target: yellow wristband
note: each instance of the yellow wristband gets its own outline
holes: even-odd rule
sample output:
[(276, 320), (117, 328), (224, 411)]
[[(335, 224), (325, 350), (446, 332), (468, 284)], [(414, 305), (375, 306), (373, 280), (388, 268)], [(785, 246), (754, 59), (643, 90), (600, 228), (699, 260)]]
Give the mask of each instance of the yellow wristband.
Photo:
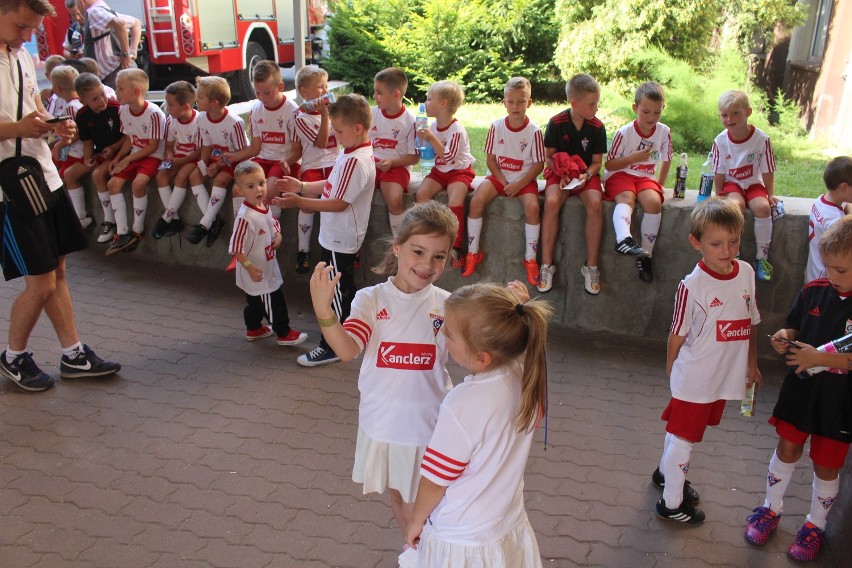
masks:
[(323, 319), (317, 317), (317, 321), (320, 327), (324, 328), (334, 326), (339, 320), (336, 313), (331, 317)]
[(306, 182), (302, 181), (304, 182), (301, 182), (301, 193), (304, 193), (306, 189)]
[(247, 268), (252, 265), (251, 261), (247, 259), (241, 263), (245, 268)]

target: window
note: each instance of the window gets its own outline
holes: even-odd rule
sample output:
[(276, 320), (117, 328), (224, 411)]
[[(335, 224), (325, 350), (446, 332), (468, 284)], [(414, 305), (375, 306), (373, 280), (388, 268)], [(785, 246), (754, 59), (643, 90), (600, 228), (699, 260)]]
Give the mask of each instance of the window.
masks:
[(818, 61), (822, 59), (827, 37), (833, 0), (819, 0), (815, 20), (814, 30), (808, 59), (812, 61)]

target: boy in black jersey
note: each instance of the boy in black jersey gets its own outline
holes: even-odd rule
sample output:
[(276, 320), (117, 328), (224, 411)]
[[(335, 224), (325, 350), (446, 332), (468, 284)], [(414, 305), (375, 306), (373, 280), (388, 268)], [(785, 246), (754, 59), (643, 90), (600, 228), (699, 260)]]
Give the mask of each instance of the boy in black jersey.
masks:
[[(787, 326), (774, 334), (771, 341), (773, 348), (779, 353), (786, 353), (790, 369), (783, 383), (770, 423), (775, 426), (779, 439), (775, 452), (769, 463), (765, 502), (749, 516), (745, 534), (746, 540), (755, 545), (763, 545), (777, 526), (782, 511), (784, 494), (792, 476), (796, 462), (802, 457), (805, 441), (810, 437), (810, 456), (814, 465), (813, 489), (810, 511), (787, 554), (795, 560), (806, 561), (814, 559), (824, 543), (826, 519), (840, 489), (839, 470), (843, 467), (852, 437), (852, 354), (819, 352), (815, 347), (852, 333), (852, 216), (847, 215), (829, 228), (820, 242), (819, 249), (826, 267), (827, 278), (810, 281), (800, 292), (787, 318)], [(828, 367), (811, 375), (803, 372), (813, 367)], [(795, 341), (792, 347), (785, 340)]]

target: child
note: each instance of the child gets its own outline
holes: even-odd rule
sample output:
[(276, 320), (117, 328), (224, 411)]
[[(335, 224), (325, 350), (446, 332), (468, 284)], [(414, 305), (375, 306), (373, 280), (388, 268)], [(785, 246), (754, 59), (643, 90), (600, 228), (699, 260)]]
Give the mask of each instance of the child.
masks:
[[(88, 57), (81, 57), (78, 62), (85, 66), (87, 72), (91, 73), (100, 78), (100, 70), (96, 60)], [(117, 96), (115, 90), (111, 87), (107, 85), (103, 85), (105, 93), (108, 99), (113, 100), (117, 100)]]
[(83, 156), (81, 162), (73, 164), (66, 170), (65, 179), (69, 192), (78, 187), (82, 188), (82, 178), (90, 172), (103, 212), (104, 220), (101, 225), (97, 239), (99, 243), (111, 242), (115, 234), (116, 224), (107, 183), (107, 178), (113, 158), (122, 146), (125, 137), (121, 132), (120, 109), (121, 105), (117, 100), (108, 99), (104, 86), (96, 75), (89, 73), (81, 73), (74, 82), (74, 86), (84, 106), (77, 111), (76, 120), (80, 140), (83, 144)]
[[(627, 243), (623, 250), (635, 252), (637, 245), (631, 235), (631, 218), (637, 199), (644, 212), (641, 225), (641, 251), (636, 260), (640, 280), (649, 283), (653, 281), (652, 262), (651, 258), (661, 222), (662, 204), (664, 200), (663, 189), (670, 167), (673, 153), (670, 128), (659, 122), (665, 103), (663, 88), (657, 82), (649, 81), (639, 86), (636, 91), (633, 107), (637, 119), (619, 129), (614, 137), (605, 164), (604, 185), (606, 196), (616, 202), (613, 214), (613, 221), (617, 243)], [(655, 178), (658, 162), (660, 168)]]
[[(359, 95), (343, 95), (328, 107), (328, 113), (336, 138), (344, 148), (337, 158), (327, 181), (322, 180), (306, 182), (287, 176), (278, 181), (278, 190), (286, 192), (272, 202), (282, 208), (298, 207), (303, 210), (322, 212), (319, 239), (322, 261), (332, 266), (335, 273), (340, 273), (334, 296), (334, 310), (340, 320), (345, 321), (348, 316), (355, 293), (354, 270), (355, 256), (365, 238), (375, 183), (375, 166), (368, 134), (371, 120), (371, 109), (365, 98)], [(296, 359), (300, 365), (310, 367), (340, 362), (339, 358), (323, 336), (318, 347)]]
[[(62, 140), (57, 141), (52, 150), (54, 162), (59, 164), (59, 174), (62, 179), (66, 180), (65, 184), (74, 209), (83, 229), (87, 228), (92, 222), (86, 211), (84, 190), (78, 179), (67, 180), (67, 173), (72, 166), (83, 161), (83, 143), (77, 136), (74, 141), (69, 142)], [(50, 75), (50, 79), (54, 95), (65, 101), (63, 115), (67, 116), (76, 121), (77, 113), (83, 106), (75, 89), (74, 83), (79, 74), (76, 70), (69, 66), (61, 65), (54, 68)], [(66, 155), (65, 160), (61, 159), (62, 154)]]
[[(787, 318), (787, 327), (776, 331), (770, 342), (777, 353), (787, 354), (788, 373), (784, 380), (770, 422), (774, 425), (779, 438), (775, 452), (769, 463), (764, 505), (754, 509), (745, 530), (745, 539), (754, 545), (763, 545), (776, 528), (783, 510), (783, 499), (797, 463), (802, 456), (806, 440), (810, 437), (809, 455), (814, 467), (812, 497), (809, 514), (788, 550), (788, 555), (797, 561), (809, 561), (816, 557), (826, 537), (825, 529), (828, 515), (840, 489), (839, 471), (843, 467), (852, 437), (852, 415), (849, 411), (850, 393), (852, 389), (852, 355), (845, 353), (821, 353), (814, 348), (852, 332), (852, 303), (848, 299), (852, 294), (852, 216), (846, 216), (836, 222), (823, 234), (819, 247), (826, 269), (827, 278), (808, 282), (800, 292)], [(796, 374), (818, 365), (829, 368), (804, 378)], [(797, 342), (791, 347), (786, 341)]]
[[(556, 267), (554, 263), (554, 250), (559, 228), (559, 214), (566, 200), (572, 195), (579, 195), (586, 210), (585, 228), (586, 248), (586, 260), (581, 270), (584, 280), (584, 290), (589, 294), (596, 295), (600, 294), (600, 273), (597, 266), (603, 225), (602, 216), (602, 184), (599, 176), (603, 155), (606, 151), (606, 133), (604, 124), (595, 117), (600, 97), (600, 86), (589, 74), (577, 74), (566, 83), (566, 95), (571, 107), (551, 118), (546, 129), (544, 139), (547, 160), (544, 172), (545, 184), (545, 197), (543, 209), (541, 237), (542, 261), (538, 290), (545, 293), (552, 288)], [(571, 189), (565, 189), (571, 180), (554, 173), (553, 155), (560, 152), (581, 158), (588, 169), (577, 178), (580, 183)]]
[[(156, 173), (164, 155), (165, 115), (159, 107), (146, 101), (149, 82), (145, 72), (137, 68), (121, 69), (116, 76), (117, 94), (122, 105), (120, 109), (121, 132), (126, 136), (109, 169), (112, 178), (107, 182), (117, 227), (113, 244), (106, 250), (106, 255), (110, 256), (122, 251), (133, 251), (138, 245), (144, 232), (144, 224), (147, 207), (147, 186)], [(131, 231), (128, 225), (126, 201), (121, 189), (127, 180), (131, 180), (134, 219)]]
[[(56, 95), (52, 88), (40, 90), (40, 97), (47, 113), (54, 117), (63, 116), (64, 112), (65, 101)], [(64, 64), (65, 59), (60, 55), (53, 54), (47, 57), (44, 62), (44, 70), (45, 76), (49, 81), (53, 70), (57, 67)]]
[(422, 181), (416, 194), (416, 202), (423, 202), (432, 198), (441, 190), (446, 189), (448, 196), (448, 205), (459, 221), (459, 229), (453, 244), (456, 255), (453, 268), (464, 269), (464, 257), (461, 247), (465, 219), (464, 208), (466, 196), (472, 188), (471, 184), (475, 176), (472, 166), (475, 160), (470, 150), (469, 140), (466, 129), (453, 117), (465, 100), (463, 90), (458, 84), (450, 81), (440, 81), (431, 85), (427, 92), (426, 103), (426, 115), (436, 119), (429, 128), (416, 132), (426, 143), (431, 144), (435, 151), (435, 165), (427, 176)]
[(415, 140), (415, 117), (405, 107), (403, 102), (408, 82), (405, 74), (400, 68), (390, 67), (377, 73), (374, 80), (374, 99), (376, 104), (372, 109), (372, 126), (369, 133), (376, 162), (376, 181), (386, 203), (392, 233), (395, 237), (404, 212), (403, 195), (407, 190), (410, 179), (410, 166), (418, 163), (419, 159), (414, 146)]
[(509, 115), (496, 121), (490, 127), (485, 146), (486, 160), (490, 174), (476, 189), (471, 200), (467, 228), (469, 245), (462, 277), (471, 276), (477, 265), (484, 260), (484, 254), (480, 250), (480, 240), (483, 222), (482, 218), (487, 204), (499, 195), (519, 198), (523, 204), (525, 215), (525, 259), (523, 263), (529, 284), (536, 286), (540, 283), (539, 268), (536, 257), (540, 228), (538, 185), (536, 179), (544, 167), (544, 143), (540, 129), (526, 117), (526, 112), (531, 103), (531, 86), (528, 80), (522, 77), (514, 77), (507, 82), (504, 89), (504, 104)]
[(805, 277), (806, 283), (816, 279), (825, 277), (825, 267), (819, 252), (819, 243), (823, 233), (835, 222), (847, 214), (852, 213), (852, 157), (846, 156), (840, 156), (831, 160), (827, 165), (824, 171), (823, 178), (827, 189), (826, 193), (814, 201), (811, 211), (809, 225), (809, 251)]
[(771, 206), (777, 203), (778, 199), (774, 194), (774, 174), (776, 164), (769, 137), (766, 133), (747, 122), (752, 111), (747, 94), (741, 91), (727, 91), (721, 95), (718, 103), (720, 118), (725, 129), (716, 138), (712, 148), (714, 179), (716, 194), (732, 198), (744, 212), (747, 205), (754, 215), (754, 233), (757, 246), (755, 268), (758, 280), (766, 282), (772, 279), (773, 267), (767, 260), (772, 236)]
[[(296, 116), (296, 138), (302, 149), (302, 160), (301, 169), (298, 175), (301, 182), (310, 183), (328, 180), (338, 155), (338, 141), (329, 128), (329, 118), (327, 105), (322, 101), (313, 112), (300, 109)], [(328, 74), (316, 65), (307, 65), (299, 70), (295, 78), (296, 90), (304, 101), (317, 99), (328, 93)], [(310, 271), (310, 260), (309, 251), (315, 211), (303, 209), (298, 213), (298, 244), (296, 270), (297, 274), (304, 274)]]
[(679, 285), (676, 295), (675, 309), (667, 346), (667, 373), (670, 377), (672, 397), (661, 418), (667, 421), (664, 448), (659, 468), (652, 475), (652, 482), (663, 489), (663, 496), (656, 505), (656, 512), (662, 518), (695, 525), (704, 521), (706, 515), (694, 505), (699, 501), (698, 493), (685, 481), (693, 446), (702, 440), (706, 427), (719, 425), (726, 400), (742, 400), (748, 387), (762, 382), (757, 362), (754, 327), (761, 321), (756, 305), (754, 272), (751, 266), (737, 259), (744, 222), (742, 211), (732, 200), (713, 198), (699, 204), (691, 214), (690, 243), (703, 257), (694, 270)]
[[(266, 175), (261, 165), (252, 161), (240, 162), (234, 172), (234, 191), (240, 193), (244, 200), (237, 212), (228, 251), (237, 258), (236, 277), (237, 286), (246, 293), (247, 304), (244, 310), (246, 329), (245, 340), (253, 341), (276, 334), (278, 345), (289, 346), (300, 344), (306, 340), (307, 334), (289, 327), (289, 318), (282, 288), (283, 281), (275, 253), (282, 241), (278, 220), (273, 217), (266, 202)], [(264, 316), (272, 326), (261, 325)]]
[[(233, 169), (237, 164), (224, 158), (224, 153), (242, 150), (247, 144), (244, 121), (238, 116), (230, 114), (226, 107), (230, 99), (230, 89), (226, 80), (217, 76), (196, 77), (197, 93), (197, 107), (200, 113), (198, 118), (202, 147), (198, 167), (193, 170), (190, 176), (190, 181), (193, 194), (203, 215), (198, 224), (192, 226), (185, 238), (193, 244), (199, 244), (206, 236), (206, 246), (211, 247), (226, 224), (218, 215), (227, 193), (227, 187), (233, 179)], [(213, 178), (209, 199), (205, 183), (207, 177)]]
[(470, 566), (542, 567), (536, 539), (524, 508), (523, 477), (536, 425), (546, 412), (546, 348), (547, 322), (552, 310), (546, 302), (539, 300), (530, 301), (526, 286), (517, 280), (505, 288), (492, 284), (478, 284), (457, 289), (446, 301), (444, 331), (447, 348), (455, 361), (472, 372), (442, 402), (435, 429), (421, 464), (421, 478), (407, 537), (407, 544), (418, 549), (418, 565), (423, 567)]
[(419, 475), (419, 465), (436, 422), (439, 405), (453, 386), (446, 368), (447, 352), (445, 339), (440, 332), (444, 319), (444, 302), (450, 293), (432, 285), (445, 270), (457, 229), (457, 220), (446, 206), (434, 201), (414, 205), (405, 213), (397, 234), (388, 244), (387, 254), (377, 272), (391, 274), (387, 281), (359, 291), (353, 301), (351, 313), (342, 325), (330, 307), (340, 273), (331, 280), (332, 267), (322, 262), (317, 265), (310, 282), (313, 305), (324, 337), (341, 359), (350, 360), (365, 352), (359, 378), (360, 404), (353, 481), (363, 484), (363, 494), (388, 490), (394, 516), (404, 538), (408, 531)]
[(176, 81), (167, 86), (165, 92), (166, 105), (169, 115), (166, 121), (166, 139), (164, 160), (156, 175), (156, 181), (160, 198), (165, 211), (152, 230), (152, 237), (156, 239), (177, 234), (184, 229), (184, 225), (179, 216), (179, 209), (186, 195), (190, 176), (197, 166), (197, 162), (201, 154), (201, 141), (198, 123), (198, 112), (193, 108), (197, 97), (194, 88), (188, 81)]

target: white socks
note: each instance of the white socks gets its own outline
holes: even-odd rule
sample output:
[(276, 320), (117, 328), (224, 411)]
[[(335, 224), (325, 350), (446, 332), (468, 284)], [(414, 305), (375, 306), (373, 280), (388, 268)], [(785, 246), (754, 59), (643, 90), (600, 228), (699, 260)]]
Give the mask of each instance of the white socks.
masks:
[(768, 256), (772, 235), (772, 220), (770, 216), (766, 218), (754, 218), (754, 230), (756, 246), (756, 259), (766, 259)]
[(134, 220), (133, 223), (133, 231), (140, 235), (144, 233), (144, 225), (147, 207), (148, 199), (147, 195), (140, 197), (133, 197)]
[(74, 189), (68, 189), (68, 193), (74, 209), (78, 218), (82, 220), (87, 217), (84, 192), (83, 188), (82, 186)]
[(112, 207), (110, 195), (108, 192), (98, 192), (98, 198), (101, 204), (103, 210), (104, 218), (104, 222), (111, 223), (115, 224), (116, 220)]
[(199, 223), (209, 230), (215, 220), (223, 204), (227, 192), (226, 188), (215, 186), (211, 188), (211, 193), (207, 209)]
[(116, 234), (121, 235), (129, 233), (127, 210), (125, 197), (123, 193), (119, 193), (114, 195), (110, 195), (110, 200), (115, 219), (116, 227)]
[(206, 213), (208, 207), (209, 199), (209, 195), (206, 187), (203, 183), (198, 185), (193, 185), (191, 189), (202, 215)]
[(314, 216), (314, 212), (304, 212), (300, 210), (298, 216), (298, 252), (305, 252), (309, 251), (310, 245), (310, 240), (313, 227)]
[(681, 505), (683, 498), (683, 490), (686, 480), (686, 473), (689, 467), (689, 462), (694, 444), (667, 432), (664, 446), (664, 450), (660, 465), (660, 470), (665, 479), (665, 487), (663, 493), (666, 509), (676, 509)]
[(640, 246), (650, 254), (652, 254), (659, 230), (661, 222), (661, 213), (653, 214), (645, 212), (641, 222), (641, 242)]
[(166, 210), (162, 218), (167, 221), (175, 220), (179, 219), (179, 209), (183, 202), (187, 193), (187, 189), (183, 187), (176, 187), (171, 192), (170, 198), (166, 206)]
[(474, 219), (469, 217), (467, 219), (468, 249), (468, 253), (475, 254), (479, 252), (479, 245), (483, 223), (483, 218)]
[(766, 498), (764, 506), (779, 514), (783, 512), (783, 498), (792, 477), (796, 463), (787, 463), (780, 460), (775, 452), (770, 460), (768, 468), (766, 490)]
[(532, 225), (525, 223), (525, 260), (535, 260), (540, 232), (540, 224)]
[(395, 215), (389, 213), (389, 221), (392, 234), (394, 238), (397, 236), (399, 226), (403, 218), (404, 214)]
[(616, 243), (619, 243), (626, 238), (631, 236), (630, 230), (631, 218), (633, 210), (628, 204), (619, 203), (615, 205), (613, 213), (613, 221), (616, 237)]
[(840, 481), (839, 476), (833, 480), (829, 481), (820, 479), (814, 474), (812, 488), (812, 499), (810, 511), (807, 520), (822, 530), (825, 530), (826, 520), (832, 506), (840, 489)]

